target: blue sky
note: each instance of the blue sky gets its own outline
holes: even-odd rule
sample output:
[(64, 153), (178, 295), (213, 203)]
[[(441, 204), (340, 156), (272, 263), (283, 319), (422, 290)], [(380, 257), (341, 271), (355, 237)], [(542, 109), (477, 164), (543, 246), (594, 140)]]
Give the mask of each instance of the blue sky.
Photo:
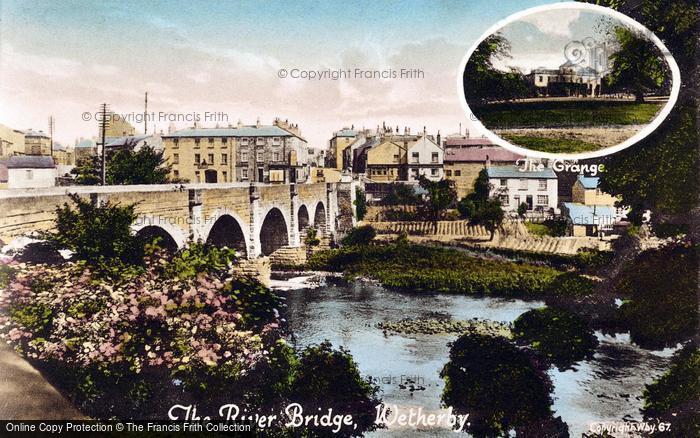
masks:
[[(94, 110), (105, 100), (119, 113), (142, 112), (143, 92), (149, 91), (150, 110), (177, 113), (224, 111), (232, 122), (254, 123), (259, 116), (264, 124), (278, 116), (298, 123), (312, 146), (324, 146), (333, 131), (349, 124), (372, 127), (383, 122), (448, 134), (469, 123), (460, 106), (457, 85), (458, 68), (464, 54), (486, 29), (514, 12), (547, 3), (543, 1), (337, 2), (324, 1), (294, 2), (119, 2), (23, 1), (3, 0), (0, 4), (0, 123), (17, 128), (45, 129), (48, 115), (55, 115), (58, 140), (70, 144), (78, 137), (92, 137), (96, 132), (96, 124), (81, 120), (81, 113)], [(278, 78), (279, 69), (359, 69), (420, 68), (426, 73), (422, 80), (364, 80), (308, 81)], [(158, 123), (157, 129), (167, 129), (168, 123)]]

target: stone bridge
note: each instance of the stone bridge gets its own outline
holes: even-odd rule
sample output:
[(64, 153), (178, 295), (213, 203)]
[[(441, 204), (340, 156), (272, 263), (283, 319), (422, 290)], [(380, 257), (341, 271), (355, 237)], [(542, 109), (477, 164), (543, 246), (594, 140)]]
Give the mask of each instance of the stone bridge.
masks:
[(134, 232), (146, 236), (160, 236), (167, 247), (181, 248), (189, 242), (198, 241), (236, 248), (243, 257), (250, 259), (269, 255), (282, 247), (299, 247), (303, 242), (307, 227), (316, 227), (321, 238), (344, 233), (354, 223), (353, 204), (355, 192), (354, 183), (333, 183), (278, 185), (232, 183), (228, 184), (145, 185), (125, 186), (73, 186), (42, 189), (24, 189), (0, 190), (0, 241), (7, 243), (40, 230), (48, 231), (54, 228), (55, 208), (69, 201), (68, 194), (73, 193), (89, 198), (96, 202), (108, 201), (125, 205), (135, 203), (138, 216), (132, 227)]

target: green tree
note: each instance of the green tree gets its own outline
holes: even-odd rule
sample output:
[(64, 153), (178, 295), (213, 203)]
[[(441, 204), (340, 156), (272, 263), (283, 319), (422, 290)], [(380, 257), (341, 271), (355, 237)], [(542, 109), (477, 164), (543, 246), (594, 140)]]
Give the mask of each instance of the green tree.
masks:
[(659, 420), (671, 423), (671, 429), (666, 433), (659, 433), (658, 436), (674, 436), (683, 437), (700, 436), (700, 350), (696, 345), (689, 344), (675, 353), (669, 370), (652, 384), (646, 386), (644, 393), (644, 406), (642, 410), (645, 419), (652, 421)]
[[(171, 169), (163, 155), (163, 151), (158, 151), (150, 146), (145, 146), (136, 151), (125, 149), (114, 151), (108, 151), (106, 181), (108, 185), (160, 184), (178, 182), (169, 178)], [(95, 185), (101, 183), (101, 162), (99, 157), (90, 157), (77, 166), (73, 171), (76, 176), (76, 183), (83, 185)]]
[(660, 52), (654, 43), (639, 33), (622, 26), (618, 26), (613, 30), (619, 46), (618, 50), (611, 56), (612, 65), (610, 73), (606, 77), (607, 86), (612, 90), (622, 90), (633, 94), (637, 102), (643, 102), (645, 92), (659, 91), (666, 80), (668, 67)]
[(367, 213), (367, 204), (365, 191), (358, 187), (355, 190), (355, 201), (354, 201), (356, 217), (358, 221), (362, 221)]
[(490, 233), (490, 240), (494, 240), (495, 230), (501, 225), (504, 218), (504, 214), (500, 201), (496, 198), (490, 198), (489, 195), (492, 187), (489, 181), (487, 169), (482, 169), (474, 183), (474, 190), (456, 205), (461, 217), (468, 219), (475, 224), (482, 224)]
[(524, 219), (528, 210), (528, 204), (524, 202), (523, 202), (518, 205), (517, 213), (518, 215), (521, 219)]
[(97, 156), (86, 156), (77, 161), (76, 166), (70, 171), (75, 177), (75, 183), (79, 185), (99, 185), (101, 182), (101, 167), (99, 159)]
[(368, 245), (376, 236), (376, 230), (370, 225), (363, 225), (365, 226), (356, 227), (350, 230), (346, 236), (342, 239), (341, 243), (346, 246), (361, 245)]
[(437, 229), (437, 221), (441, 219), (444, 212), (455, 204), (456, 198), (456, 192), (452, 181), (445, 179), (437, 181), (432, 181), (421, 175), (419, 182), (420, 186), (427, 191), (427, 196), (421, 206), (422, 213), (425, 217), (434, 222)]
[(381, 401), (377, 396), (379, 389), (361, 376), (357, 365), (348, 351), (342, 348), (335, 351), (329, 341), (308, 347), (301, 353), (292, 384), (290, 400), (303, 406), (305, 412), (326, 413), (331, 408), (334, 414), (352, 415), (356, 427), (344, 425), (337, 434), (331, 433), (331, 428), (310, 425), (294, 429), (305, 434), (302, 436), (361, 436), (366, 432), (377, 429), (374, 421), (376, 414), (376, 407)]
[(441, 372), (441, 376), (445, 382), (442, 398), (443, 405), (453, 407), (456, 412), (469, 415), (468, 432), (477, 437), (506, 436), (509, 431), (551, 419), (552, 415), (552, 399), (550, 395), (553, 388), (551, 381), (545, 371), (538, 366), (536, 358), (532, 357), (526, 350), (521, 350), (504, 338), (468, 333), (458, 338), (451, 346), (449, 360)]

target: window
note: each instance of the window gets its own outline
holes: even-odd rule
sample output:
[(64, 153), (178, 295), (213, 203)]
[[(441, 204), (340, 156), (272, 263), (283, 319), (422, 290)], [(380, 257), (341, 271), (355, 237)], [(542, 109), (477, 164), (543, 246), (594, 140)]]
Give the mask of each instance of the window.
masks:
[(264, 160), (264, 152), (262, 151), (257, 151), (257, 155), (256, 160), (259, 162), (263, 162)]
[(461, 175), (461, 170), (455, 170), (454, 172), (454, 176), (456, 177), (460, 177)]
[(282, 170), (270, 170), (269, 174), (269, 178), (270, 182), (284, 182), (284, 171)]
[(412, 174), (413, 178), (417, 178), (416, 179), (419, 177), (419, 173), (418, 169), (411, 169)]
[(241, 146), (247, 146), (249, 143), (249, 139), (247, 138), (241, 138), (240, 142)]
[(399, 161), (399, 155), (397, 154), (396, 153), (393, 157), (393, 161), (394, 163), (398, 163)]
[(201, 158), (200, 154), (195, 154), (194, 157), (194, 161), (196, 165), (199, 165), (201, 162)]
[(222, 171), (222, 176), (223, 182), (228, 182), (228, 180), (227, 171)]
[(437, 152), (433, 152), (431, 158), (432, 163), (438, 163), (439, 154)]
[(248, 177), (248, 169), (242, 169), (242, 171), (241, 175), (243, 179), (247, 179)]
[(173, 174), (174, 178), (177, 178), (175, 179), (179, 178), (179, 171), (177, 170), (173, 170)]
[(520, 197), (521, 196), (517, 195), (513, 197), (514, 204), (515, 206), (519, 206), (520, 204)]
[(539, 77), (539, 81), (542, 82), (543, 80), (543, 76), (540, 75)]
[(256, 145), (264, 145), (265, 143), (264, 138), (262, 137), (257, 137), (256, 140)]
[(451, 177), (452, 175), (452, 170), (446, 170), (446, 175), (447, 177)]
[(179, 140), (178, 138), (174, 138), (173, 141), (173, 147), (176, 148), (179, 146)]
[(208, 138), (208, 142), (210, 143), (210, 147), (213, 147), (214, 139), (215, 138)]
[(279, 145), (281, 141), (280, 137), (273, 137), (273, 144), (278, 145)]
[(278, 152), (274, 152), (273, 156), (273, 160), (276, 161), (280, 161), (280, 153)]
[(247, 151), (241, 151), (241, 161), (243, 162), (247, 162), (248, 160), (248, 155)]
[(499, 183), (501, 187), (506, 187), (507, 185), (507, 179), (503, 178), (501, 178)]
[(548, 195), (538, 195), (537, 198), (537, 205), (548, 205)]
[(179, 154), (173, 154), (173, 164), (179, 164)]
[(31, 169), (27, 169), (26, 172), (26, 179), (28, 180), (32, 180), (33, 178), (33, 171)]
[[(419, 161), (419, 153), (417, 152), (412, 152), (412, 163), (418, 163)], [(397, 157), (399, 156), (394, 156)]]
[(547, 180), (545, 179), (539, 179), (538, 182), (538, 190), (542, 191), (542, 190), (546, 191), (547, 189)]
[(193, 141), (195, 141), (195, 147), (199, 147), (200, 143), (200, 139), (198, 138), (197, 138)]
[(521, 178), (519, 181), (519, 190), (527, 190), (528, 188), (528, 180), (524, 178)]
[(211, 165), (214, 164), (214, 154), (208, 154), (208, 161), (207, 163)]
[(221, 157), (221, 163), (222, 165), (226, 165), (228, 162), (228, 155), (226, 154), (222, 154)]
[(432, 169), (431, 170), (431, 176), (437, 176), (438, 174), (438, 169), (434, 168)]
[(201, 172), (197, 171), (195, 173), (195, 182), (199, 183), (200, 181), (201, 183), (200, 173)]
[(229, 140), (225, 137), (221, 138), (221, 143), (225, 145), (227, 144), (227, 140)]
[(499, 199), (501, 203), (502, 206), (508, 206), (509, 204), (509, 199), (508, 195), (499, 195)]

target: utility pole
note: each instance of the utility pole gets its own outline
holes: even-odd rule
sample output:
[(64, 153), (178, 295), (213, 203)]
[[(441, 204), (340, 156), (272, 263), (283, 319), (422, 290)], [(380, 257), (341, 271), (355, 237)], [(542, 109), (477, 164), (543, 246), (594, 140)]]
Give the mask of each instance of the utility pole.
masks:
[(109, 124), (108, 115), (108, 104), (104, 103), (101, 106), (101, 121), (100, 119), (99, 124), (101, 135), (101, 148), (102, 146), (101, 155), (101, 183), (103, 186), (106, 185), (106, 130)]
[(147, 133), (148, 119), (148, 92), (145, 92), (145, 97), (144, 116), (144, 135), (148, 134)]

